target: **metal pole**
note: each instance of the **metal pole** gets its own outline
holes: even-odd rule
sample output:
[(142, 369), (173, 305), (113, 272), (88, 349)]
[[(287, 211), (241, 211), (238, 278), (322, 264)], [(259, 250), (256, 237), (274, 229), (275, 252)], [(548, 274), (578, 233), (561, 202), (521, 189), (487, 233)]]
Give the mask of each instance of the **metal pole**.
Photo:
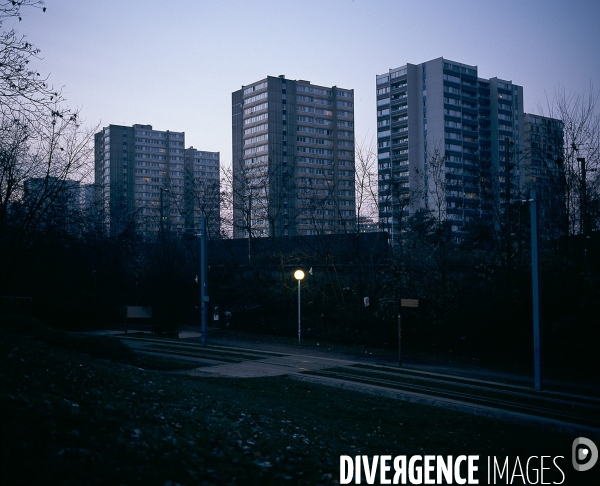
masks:
[(511, 242), (510, 219), (510, 201), (511, 197), (510, 176), (510, 159), (509, 138), (504, 138), (505, 148), (505, 217), (507, 253), (507, 281), (510, 286), (511, 261), (512, 259), (511, 250), (512, 252)]
[(542, 327), (540, 308), (541, 291), (540, 287), (541, 283), (540, 278), (541, 275), (539, 257), (539, 239), (538, 216), (538, 210), (536, 194), (536, 190), (530, 190), (531, 233), (532, 274), (533, 325), (534, 343), (534, 385), (536, 391), (541, 391), (542, 387)]
[(402, 366), (402, 349), (401, 330), (402, 326), (401, 321), (401, 313), (398, 313), (398, 354), (399, 366)]
[(301, 344), (301, 280), (298, 280), (298, 343)]
[(248, 224), (248, 265), (250, 265), (251, 261), (251, 239), (252, 241), (251, 229), (252, 221), (251, 217), (252, 203), (252, 194), (250, 193), (248, 201), (248, 220), (247, 218)]
[(161, 186), (160, 191), (160, 215), (159, 230), (162, 237), (163, 231), (163, 189)]
[(577, 158), (577, 160), (580, 164), (581, 177), (580, 190), (580, 234), (586, 235), (588, 230), (587, 217), (586, 208), (587, 210), (586, 177), (586, 173), (585, 158)]
[(200, 263), (201, 267), (200, 272), (200, 286), (201, 308), (201, 344), (206, 347), (207, 341), (207, 305), (208, 301), (207, 290), (207, 262), (206, 239), (207, 228), (206, 227), (206, 217), (202, 216), (200, 219)]

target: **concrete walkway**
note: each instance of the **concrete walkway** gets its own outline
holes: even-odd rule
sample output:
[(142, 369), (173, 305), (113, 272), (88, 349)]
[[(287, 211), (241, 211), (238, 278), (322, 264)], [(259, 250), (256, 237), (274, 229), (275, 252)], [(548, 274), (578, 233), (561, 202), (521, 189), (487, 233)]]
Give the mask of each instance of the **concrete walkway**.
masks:
[(309, 371), (321, 370), (346, 365), (353, 364), (350, 361), (321, 358), (312, 356), (292, 355), (269, 358), (258, 360), (245, 361), (241, 363), (226, 364), (194, 369), (185, 373), (196, 376), (212, 376), (245, 378), (287, 375)]

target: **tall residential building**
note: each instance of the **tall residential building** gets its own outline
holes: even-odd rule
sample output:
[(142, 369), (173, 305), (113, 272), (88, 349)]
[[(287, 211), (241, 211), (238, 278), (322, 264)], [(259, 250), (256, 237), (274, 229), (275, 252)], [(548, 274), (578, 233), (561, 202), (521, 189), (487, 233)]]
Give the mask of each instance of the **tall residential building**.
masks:
[(541, 226), (541, 233), (544, 238), (558, 238), (568, 232), (568, 219), (567, 215), (568, 197), (567, 177), (563, 160), (564, 154), (564, 124), (561, 120), (532, 114), (524, 114), (525, 146), (519, 159), (521, 167), (521, 191), (524, 196), (528, 196), (530, 189), (536, 189)]
[(309, 81), (287, 79), (283, 76), (269, 77), (245, 86), (232, 94), (233, 202), (233, 235), (237, 238), (252, 236), (272, 236), (326, 234), (354, 231), (355, 225), (354, 109), (353, 90), (312, 85)]
[[(478, 77), (477, 67), (439, 58), (420, 64), (408, 64), (376, 76), (378, 139), (379, 213), (381, 229), (390, 232), (392, 238), (397, 238), (408, 215), (421, 208), (430, 208), (439, 219), (450, 221), (453, 235), (458, 237), (472, 218), (491, 218), (505, 184), (505, 139), (509, 140), (509, 147), (517, 146), (523, 142), (523, 88), (500, 78), (483, 79)], [(518, 187), (519, 170), (516, 166), (510, 173), (511, 187)]]
[(552, 194), (556, 195), (564, 191), (563, 170), (562, 161), (564, 150), (564, 123), (560, 120), (533, 114), (524, 114), (525, 147), (521, 172), (521, 186), (523, 190), (535, 189), (540, 195), (544, 196)]
[(207, 220), (208, 239), (218, 239), (221, 231), (220, 206), (220, 153), (201, 151), (189, 146), (185, 151), (184, 157), (185, 173), (185, 223), (187, 229), (197, 229), (200, 217), (205, 216)]
[[(154, 130), (151, 125), (137, 125), (129, 126), (109, 125), (95, 135), (95, 180), (98, 200), (103, 202), (102, 218), (108, 234), (114, 237), (125, 232), (130, 232), (147, 239), (155, 238), (159, 234), (175, 234), (184, 232), (190, 221), (186, 219), (186, 211), (191, 208), (186, 203), (185, 167), (184, 156), (185, 134), (181, 132)], [(195, 187), (188, 184), (188, 189)], [(186, 200), (194, 201), (193, 197)]]

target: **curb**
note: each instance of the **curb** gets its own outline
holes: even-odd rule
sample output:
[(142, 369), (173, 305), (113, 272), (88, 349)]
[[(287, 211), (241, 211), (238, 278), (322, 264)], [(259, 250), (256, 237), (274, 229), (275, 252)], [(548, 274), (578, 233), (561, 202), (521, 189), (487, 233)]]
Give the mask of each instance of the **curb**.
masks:
[(559, 420), (535, 416), (517, 412), (490, 407), (449, 399), (438, 398), (423, 394), (389, 389), (376, 385), (368, 385), (337, 379), (296, 374), (289, 374), (289, 378), (296, 380), (329, 386), (334, 386), (345, 389), (378, 396), (396, 399), (422, 405), (428, 405), (454, 411), (462, 412), (485, 417), (508, 421), (525, 425), (541, 427), (568, 434), (583, 435), (596, 439), (600, 439), (600, 429)]

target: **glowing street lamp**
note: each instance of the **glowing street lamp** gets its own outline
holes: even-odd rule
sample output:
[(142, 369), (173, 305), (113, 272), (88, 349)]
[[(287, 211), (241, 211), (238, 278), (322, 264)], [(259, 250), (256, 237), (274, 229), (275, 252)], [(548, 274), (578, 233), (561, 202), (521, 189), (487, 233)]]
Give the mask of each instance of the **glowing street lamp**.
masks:
[(301, 280), (305, 277), (305, 273), (299, 269), (294, 272), (294, 277), (298, 282), (298, 339), (299, 345), (301, 342)]

